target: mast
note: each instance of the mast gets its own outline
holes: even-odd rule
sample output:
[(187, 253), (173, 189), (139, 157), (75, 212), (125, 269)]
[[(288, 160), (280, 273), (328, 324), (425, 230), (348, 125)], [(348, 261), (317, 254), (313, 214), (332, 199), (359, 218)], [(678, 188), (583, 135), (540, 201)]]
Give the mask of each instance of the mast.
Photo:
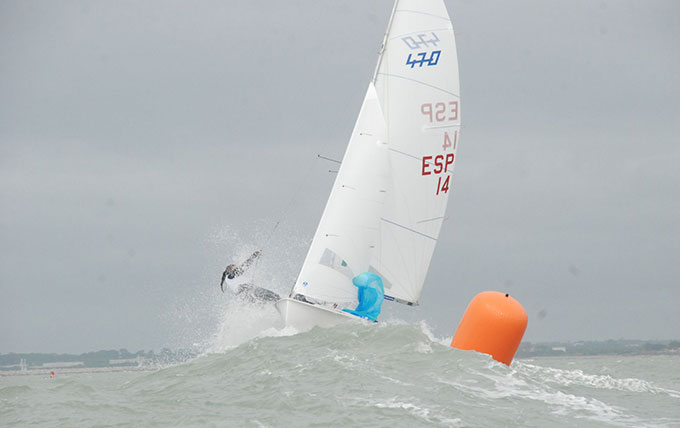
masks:
[(373, 84), (375, 84), (378, 74), (379, 69), (382, 61), (382, 56), (385, 50), (388, 40), (389, 35), (397, 8), (399, 0), (395, 0), (395, 1), (390, 17), (384, 37), (383, 41), (380, 48), (378, 61), (376, 66), (372, 80)]

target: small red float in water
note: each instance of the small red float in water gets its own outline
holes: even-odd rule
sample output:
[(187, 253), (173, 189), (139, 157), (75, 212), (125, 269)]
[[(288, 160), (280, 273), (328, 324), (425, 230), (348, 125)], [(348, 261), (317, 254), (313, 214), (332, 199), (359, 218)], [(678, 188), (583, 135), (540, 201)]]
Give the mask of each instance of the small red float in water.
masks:
[(55, 377), (55, 372), (54, 371), (50, 371), (50, 374), (52, 378)]

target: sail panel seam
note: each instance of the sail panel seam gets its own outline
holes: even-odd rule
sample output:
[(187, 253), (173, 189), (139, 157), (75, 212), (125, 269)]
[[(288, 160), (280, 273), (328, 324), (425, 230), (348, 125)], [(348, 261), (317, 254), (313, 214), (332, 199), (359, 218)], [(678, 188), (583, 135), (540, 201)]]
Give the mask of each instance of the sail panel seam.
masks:
[(424, 29), (412, 32), (400, 34), (392, 37), (387, 40), (391, 40), (389, 41), (399, 38), (410, 35), (417, 34), (425, 32), (444, 31), (448, 31), (449, 30), (453, 31), (453, 27), (443, 27), (445, 28)]
[(441, 129), (450, 128), (461, 127), (461, 124), (453, 124), (449, 125), (445, 125), (429, 126), (424, 127), (425, 130), (436, 129)]
[(420, 14), (429, 16), (445, 20), (450, 21), (450, 17), (444, 17), (429, 13), (415, 10), (401, 9), (402, 10), (397, 10), (394, 12), (402, 12)]
[(421, 158), (411, 154), (404, 152), (398, 150), (393, 148), (390, 148), (389, 150), (406, 156), (409, 157), (410, 157), (419, 161), (421, 161)]
[(431, 219), (422, 220), (417, 222), (418, 224), (442, 219), (445, 217), (443, 216), (439, 216), (441, 217), (429, 218)]
[(417, 83), (421, 84), (428, 87), (438, 90), (453, 96), (460, 99), (460, 95), (454, 93), (442, 88), (432, 85), (429, 84), (422, 81), (398, 75), (385, 73), (378, 73), (378, 75), (383, 75), (383, 76), (399, 78)]
[(424, 237), (430, 239), (434, 241), (438, 241), (436, 240), (438, 239), (415, 230), (408, 227), (389, 220), (382, 217), (380, 219), (388, 223), (399, 227)]

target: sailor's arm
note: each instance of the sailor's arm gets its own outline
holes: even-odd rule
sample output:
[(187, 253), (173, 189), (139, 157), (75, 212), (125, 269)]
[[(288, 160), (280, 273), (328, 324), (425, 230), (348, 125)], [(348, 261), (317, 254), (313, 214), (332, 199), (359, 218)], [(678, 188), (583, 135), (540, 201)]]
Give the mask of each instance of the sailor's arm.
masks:
[(258, 250), (249, 257), (241, 266), (237, 266), (232, 264), (228, 266), (223, 273), (221, 278), (220, 287), (224, 293), (224, 283), (227, 278), (231, 280), (242, 274), (252, 263), (260, 256), (261, 252)]
[(258, 259), (262, 252), (258, 250), (253, 253), (242, 265), (237, 268), (239, 272), (238, 271), (239, 275), (243, 273), (246, 270)]
[(224, 292), (224, 283), (227, 276), (227, 270), (225, 270), (222, 275), (220, 285), (221, 291)]

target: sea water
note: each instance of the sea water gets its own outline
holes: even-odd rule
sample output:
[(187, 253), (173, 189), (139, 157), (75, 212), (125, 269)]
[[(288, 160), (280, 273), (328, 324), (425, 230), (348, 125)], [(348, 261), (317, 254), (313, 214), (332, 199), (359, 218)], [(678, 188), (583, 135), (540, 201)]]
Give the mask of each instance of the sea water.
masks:
[(484, 355), (449, 348), (450, 339), (434, 337), (425, 323), (386, 322), (375, 325), (359, 323), (301, 333), (268, 325), (277, 316), (271, 307), (244, 325), (231, 322), (253, 311), (253, 307), (232, 308), (232, 319), (226, 319), (203, 354), (190, 360), (139, 371), (76, 373), (57, 373), (53, 379), (47, 375), (0, 376), (0, 426), (123, 426), (324, 427), (347, 426), (381, 427), (680, 427), (680, 355), (539, 358), (514, 361), (509, 368)]

